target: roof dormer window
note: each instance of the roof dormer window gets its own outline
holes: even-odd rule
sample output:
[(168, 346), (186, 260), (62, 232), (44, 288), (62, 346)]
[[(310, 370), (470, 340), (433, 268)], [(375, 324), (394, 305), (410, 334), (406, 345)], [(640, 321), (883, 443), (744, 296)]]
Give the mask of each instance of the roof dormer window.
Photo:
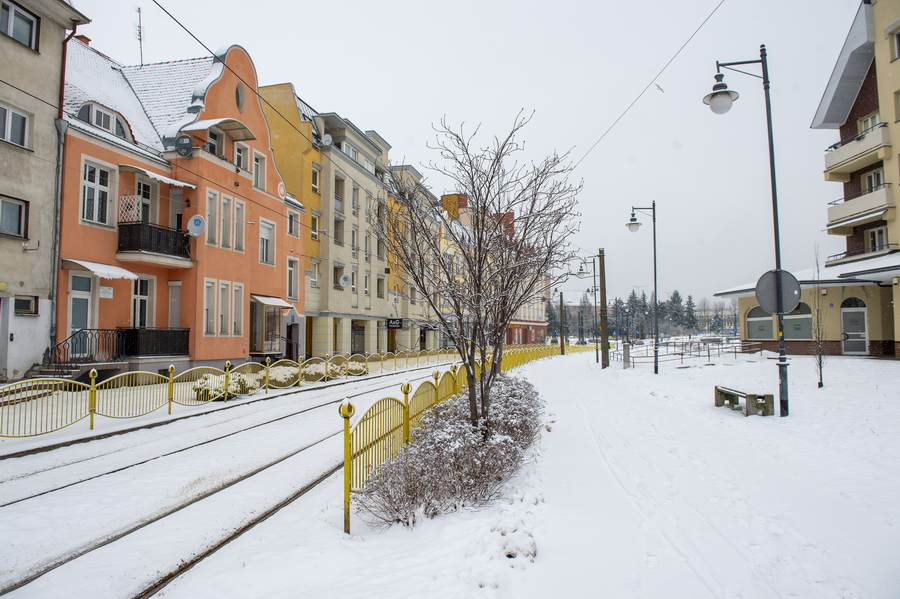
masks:
[(94, 104), (89, 103), (82, 106), (77, 115), (78, 119), (91, 124), (97, 127), (128, 141), (132, 141), (129, 134), (129, 128), (127, 127), (123, 118), (112, 111)]

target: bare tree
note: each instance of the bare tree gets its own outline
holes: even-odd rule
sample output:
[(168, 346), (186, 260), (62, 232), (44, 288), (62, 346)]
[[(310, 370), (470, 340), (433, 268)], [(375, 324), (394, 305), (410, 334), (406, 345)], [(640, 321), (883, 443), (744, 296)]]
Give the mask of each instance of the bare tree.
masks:
[(818, 388), (824, 387), (823, 371), (826, 359), (825, 346), (825, 321), (822, 306), (823, 303), (820, 289), (820, 266), (819, 247), (817, 242), (814, 247), (815, 271), (815, 283), (813, 288), (812, 313), (812, 318), (811, 323), (814, 354), (815, 358), (814, 362), (816, 371), (818, 378)]
[[(506, 328), (518, 309), (536, 297), (548, 297), (552, 288), (564, 281), (573, 252), (568, 249), (568, 238), (575, 232), (576, 196), (582, 185), (569, 183), (568, 154), (553, 154), (536, 163), (520, 164), (515, 158), (524, 147), (516, 138), (530, 119), (519, 115), (508, 135), (493, 138), (489, 146), (480, 146), (474, 141), (479, 129), (470, 134), (450, 128), (444, 119), (436, 130), (441, 164), (431, 164), (430, 169), (454, 181), (456, 198), (465, 197), (465, 202), (442, 204), (422, 183), (400, 175), (400, 169), (392, 169), (387, 185), (389, 194), (378, 211), (376, 221), (378, 231), (399, 270), (407, 295), (413, 291), (426, 302), (438, 328), (459, 351), (467, 376), (471, 425), (487, 420), (490, 413), (490, 389), (501, 367)], [(491, 364), (476, 378), (478, 364)]]

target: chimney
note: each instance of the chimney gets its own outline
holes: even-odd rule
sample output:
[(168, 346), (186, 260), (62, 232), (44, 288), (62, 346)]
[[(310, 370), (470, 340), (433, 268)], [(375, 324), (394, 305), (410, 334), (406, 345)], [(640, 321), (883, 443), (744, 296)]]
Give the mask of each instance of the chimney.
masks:
[(86, 45), (90, 46), (91, 39), (89, 38), (83, 34), (79, 34), (75, 36), (75, 39), (77, 39)]

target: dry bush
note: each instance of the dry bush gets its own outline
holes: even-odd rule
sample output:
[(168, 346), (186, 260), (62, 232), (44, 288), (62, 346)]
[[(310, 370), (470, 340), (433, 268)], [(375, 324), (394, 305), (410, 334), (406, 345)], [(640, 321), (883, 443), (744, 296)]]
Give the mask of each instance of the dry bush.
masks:
[(391, 460), (378, 467), (356, 498), (359, 513), (370, 523), (412, 525), (421, 517), (432, 517), (457, 510), (464, 506), (482, 505), (498, 497), (502, 484), (519, 469), (526, 450), (539, 435), (543, 403), (533, 386), (526, 381), (501, 374), (492, 388), (492, 409), (490, 419), (474, 429), (469, 422), (468, 394), (464, 393), (437, 405), (423, 414), (422, 425), (412, 432), (410, 442)]

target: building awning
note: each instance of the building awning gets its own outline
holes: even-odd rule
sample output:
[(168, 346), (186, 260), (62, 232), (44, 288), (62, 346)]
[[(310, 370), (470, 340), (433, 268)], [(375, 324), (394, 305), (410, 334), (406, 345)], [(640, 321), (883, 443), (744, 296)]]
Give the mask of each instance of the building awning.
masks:
[(68, 259), (63, 259), (62, 264), (64, 269), (75, 270), (86, 270), (103, 279), (129, 279), (134, 280), (139, 279), (137, 275), (122, 268), (116, 266), (82, 260)]
[(180, 181), (157, 174), (140, 167), (124, 164), (119, 164), (119, 170), (127, 172), (138, 172), (144, 174), (150, 178), (173, 186), (194, 188), (196, 190), (197, 186), (193, 184)]
[(282, 299), (268, 296), (254, 295), (251, 294), (251, 299), (264, 305), (269, 306), (289, 309), (294, 307), (293, 305)]
[(872, 221), (876, 220), (887, 212), (887, 209), (883, 209), (876, 212), (870, 213), (846, 220), (834, 223), (827, 226), (826, 230), (832, 230), (837, 228), (841, 228), (858, 223), (861, 223), (865, 221)]
[(215, 127), (228, 135), (232, 140), (237, 141), (255, 140), (257, 138), (248, 127), (238, 120), (230, 118), (215, 119), (203, 120), (192, 123), (181, 128), (182, 132), (207, 130), (212, 127)]

